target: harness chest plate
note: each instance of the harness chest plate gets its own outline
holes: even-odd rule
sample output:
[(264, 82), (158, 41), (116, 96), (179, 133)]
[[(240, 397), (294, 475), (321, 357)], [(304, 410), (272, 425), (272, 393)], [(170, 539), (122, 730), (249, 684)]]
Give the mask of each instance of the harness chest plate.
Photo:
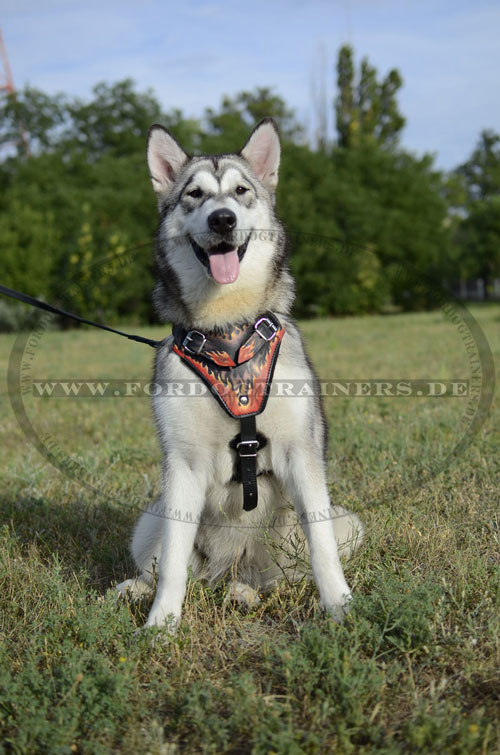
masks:
[(208, 333), (186, 329), (175, 324), (173, 328), (174, 344), (172, 349), (185, 363), (194, 372), (200, 377), (229, 416), (240, 420), (240, 435), (235, 447), (239, 457), (239, 475), (243, 488), (243, 509), (249, 511), (257, 506), (257, 456), (259, 445), (257, 438), (255, 416), (264, 411), (267, 401), (274, 371), (285, 329), (273, 313), (268, 312), (260, 316), (254, 323), (234, 326), (227, 330)]
[(229, 331), (205, 334), (193, 330), (189, 331), (179, 326), (173, 327), (174, 342), (173, 351), (201, 378), (224, 409), (231, 417), (238, 418), (260, 414), (265, 408), (281, 343), (285, 330), (275, 315), (270, 312), (256, 319), (256, 323), (232, 327)]

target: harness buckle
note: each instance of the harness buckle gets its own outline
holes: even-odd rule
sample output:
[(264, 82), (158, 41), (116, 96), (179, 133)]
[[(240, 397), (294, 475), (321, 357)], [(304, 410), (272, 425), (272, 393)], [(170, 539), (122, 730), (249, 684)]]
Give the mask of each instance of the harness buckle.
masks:
[[(248, 441), (241, 441), (236, 444), (236, 448), (238, 451), (240, 458), (256, 457), (260, 445), (258, 440), (250, 440)], [(242, 446), (247, 447), (254, 447), (254, 452), (244, 453), (240, 449)], [(250, 448), (247, 450), (250, 451)]]
[[(263, 340), (268, 342), (272, 340), (276, 335), (278, 331), (278, 328), (275, 324), (270, 318), (266, 317), (260, 317), (254, 325), (254, 329)], [(260, 329), (264, 327), (264, 332)], [(268, 332), (265, 331), (266, 327), (268, 330)]]
[[(199, 354), (203, 348), (207, 340), (204, 334), (200, 332), (195, 330), (190, 330), (186, 335), (182, 343), (183, 348), (184, 348), (189, 352), (195, 354)], [(196, 340), (196, 338), (202, 339), (198, 346), (192, 347), (188, 344)]]

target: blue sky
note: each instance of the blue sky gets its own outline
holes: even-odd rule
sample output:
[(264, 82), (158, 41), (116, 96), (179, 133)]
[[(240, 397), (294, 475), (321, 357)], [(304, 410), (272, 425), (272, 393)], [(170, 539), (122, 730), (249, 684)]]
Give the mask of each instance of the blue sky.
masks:
[(366, 55), (382, 74), (397, 66), (405, 82), (400, 95), (400, 107), (408, 122), (402, 139), (405, 147), (417, 153), (435, 152), (437, 166), (448, 169), (467, 159), (483, 127), (500, 131), (500, 3), (496, 0), (418, 0), (263, 0), (223, 2), (216, 0), (187, 0), (179, 2), (148, 0), (0, 0), (0, 22), (17, 88), (27, 83), (51, 93), (61, 91), (85, 97), (97, 81), (113, 82), (131, 76), (142, 90), (151, 86), (164, 108), (180, 108), (188, 115), (200, 115), (206, 106), (217, 107), (223, 94), (270, 85), (294, 107), (303, 123), (314, 128), (312, 80), (319, 77), (322, 54), (326, 62), (328, 97), (335, 97), (334, 68), (338, 47), (345, 42), (353, 43), (358, 61)]

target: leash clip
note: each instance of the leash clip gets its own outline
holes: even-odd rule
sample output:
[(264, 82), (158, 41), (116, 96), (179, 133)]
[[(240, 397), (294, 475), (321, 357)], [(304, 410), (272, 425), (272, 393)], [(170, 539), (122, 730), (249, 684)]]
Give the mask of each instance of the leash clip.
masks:
[[(272, 340), (276, 336), (278, 329), (274, 322), (267, 317), (261, 317), (254, 325), (255, 330), (262, 339), (267, 342)], [(270, 333), (262, 332), (261, 327), (269, 329)]]
[[(207, 339), (204, 334), (200, 332), (195, 330), (190, 330), (186, 335), (181, 346), (191, 353), (199, 355), (205, 344)], [(196, 340), (197, 337), (201, 339), (201, 341), (198, 346), (192, 347), (188, 345), (190, 343)]]

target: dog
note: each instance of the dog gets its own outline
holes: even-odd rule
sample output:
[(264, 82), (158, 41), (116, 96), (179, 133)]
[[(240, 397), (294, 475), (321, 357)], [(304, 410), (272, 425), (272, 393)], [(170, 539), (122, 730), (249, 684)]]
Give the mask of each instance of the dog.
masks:
[[(258, 124), (239, 153), (189, 157), (165, 127), (153, 125), (148, 135), (147, 160), (160, 215), (157, 239), (154, 302), (161, 318), (180, 330), (181, 340), (170, 337), (156, 350), (155, 384), (197, 387), (186, 395), (159, 394), (153, 401), (153, 410), (164, 456), (161, 498), (138, 519), (130, 549), (141, 575), (117, 586), (120, 593), (139, 597), (156, 583), (156, 595), (145, 626), (166, 626), (174, 631), (180, 620), (189, 571), (196, 578), (229, 581), (228, 595), (238, 602), (253, 606), (285, 576), (296, 581), (308, 571), (308, 557), (323, 608), (339, 622), (352, 599), (338, 553), (349, 556), (361, 540), (363, 529), (358, 516), (330, 503), (326, 474), (326, 426), (317, 379), (306, 355), (299, 330), (290, 315), (295, 288), (289, 269), (287, 239), (274, 209), (281, 150), (278, 129), (269, 117)], [(237, 343), (232, 356), (250, 347), (265, 353), (280, 327), (279, 355), (270, 369), (264, 392), (265, 410), (256, 413), (256, 435), (245, 442), (232, 408), (212, 396), (207, 380), (224, 374), (225, 345)], [(314, 386), (307, 396), (274, 391), (273, 385), (295, 384)], [(244, 509), (242, 500), (252, 485), (242, 493), (241, 477), (245, 471), (255, 490), (251, 504)], [(207, 339), (216, 345), (210, 354), (219, 356), (219, 367), (203, 360), (201, 348)], [(200, 367), (200, 359), (207, 369), (202, 377), (193, 376), (193, 367)], [(240, 383), (235, 401), (249, 402)], [(251, 451), (248, 455), (237, 451), (241, 447)]]

